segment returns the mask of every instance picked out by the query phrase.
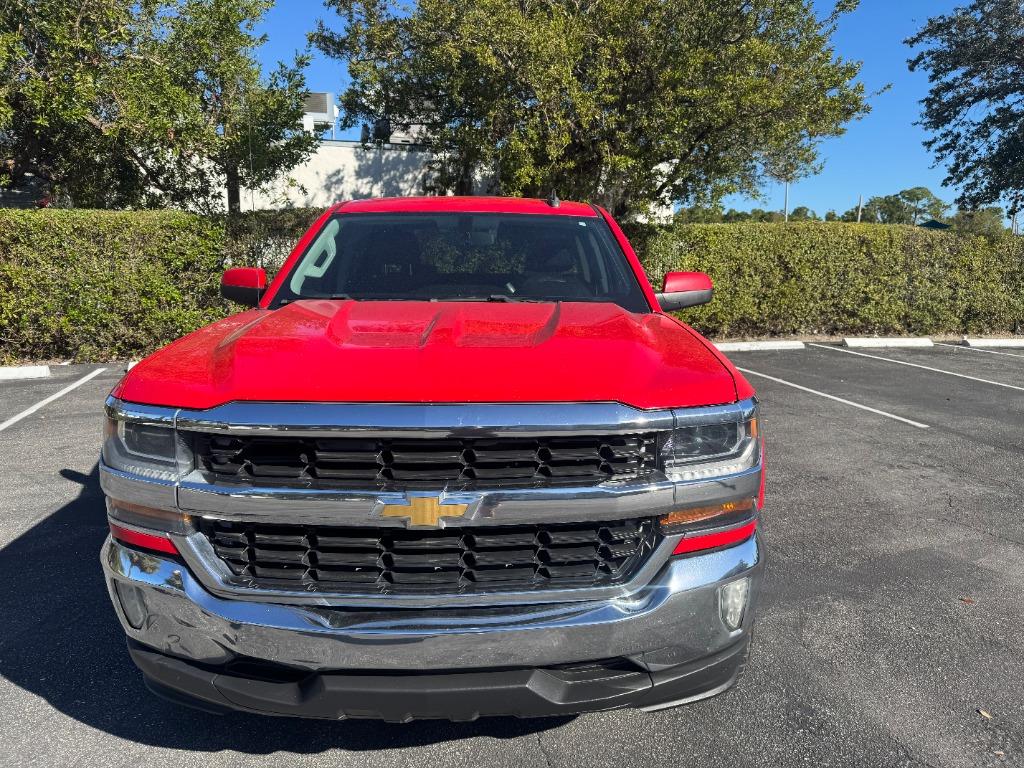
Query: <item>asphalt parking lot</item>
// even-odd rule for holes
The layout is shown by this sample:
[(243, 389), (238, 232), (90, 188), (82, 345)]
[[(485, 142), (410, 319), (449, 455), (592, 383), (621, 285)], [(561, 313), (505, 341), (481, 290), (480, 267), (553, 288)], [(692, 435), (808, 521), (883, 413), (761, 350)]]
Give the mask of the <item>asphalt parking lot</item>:
[[(313, 722), (234, 715), (214, 717), (165, 703), (148, 694), (129, 658), (101, 578), (97, 554), (107, 528), (95, 469), (102, 401), (125, 366), (63, 366), (48, 380), (0, 383), (0, 584), (0, 765), (450, 766), (868, 766), (1024, 766), (1024, 351), (996, 353), (946, 346), (915, 350), (879, 349), (858, 353), (814, 345), (802, 351), (731, 353), (760, 393), (768, 439), (768, 502), (761, 531), (770, 557), (751, 664), (739, 689), (689, 707), (655, 713), (610, 712), (556, 720), (486, 720), (465, 724), (422, 722), (401, 726), (365, 721)], [(89, 375), (94, 377), (13, 424), (9, 419)]]

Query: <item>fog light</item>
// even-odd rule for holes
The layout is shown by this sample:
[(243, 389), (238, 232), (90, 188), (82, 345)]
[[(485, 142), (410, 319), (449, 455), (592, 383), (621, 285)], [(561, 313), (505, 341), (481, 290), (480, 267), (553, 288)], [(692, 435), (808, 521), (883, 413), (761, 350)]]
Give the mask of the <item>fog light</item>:
[(135, 629), (141, 628), (147, 613), (142, 592), (138, 587), (115, 582), (115, 590), (128, 623)]
[(749, 593), (749, 578), (745, 577), (721, 586), (720, 589), (720, 611), (723, 622), (730, 631), (735, 631), (741, 627)]

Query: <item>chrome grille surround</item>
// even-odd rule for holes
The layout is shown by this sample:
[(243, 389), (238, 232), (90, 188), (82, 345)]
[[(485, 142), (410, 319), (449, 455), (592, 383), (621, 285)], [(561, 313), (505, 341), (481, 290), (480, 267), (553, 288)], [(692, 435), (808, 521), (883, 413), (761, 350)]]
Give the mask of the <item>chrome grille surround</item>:
[[(381, 516), (386, 505), (408, 504), (410, 497), (427, 494), (445, 503), (466, 505), (466, 513), (456, 520), (441, 517), (437, 528), (457, 527), (461, 532), (497, 526), (540, 526), (578, 522), (609, 523), (656, 517), (680, 507), (757, 496), (761, 466), (712, 481), (672, 482), (656, 469), (643, 476), (586, 484), (477, 489), (443, 487), (430, 490), (399, 490), (298, 487), (290, 485), (243, 485), (216, 482), (196, 468), (172, 484), (160, 484), (101, 465), (101, 484), (110, 497), (183, 512), (195, 519), (251, 524), (371, 527), (378, 530), (410, 527), (408, 519)], [(547, 436), (657, 434), (685, 424), (732, 420), (750, 415), (754, 400), (705, 408), (645, 411), (614, 403), (441, 405), (298, 403), (232, 403), (203, 411), (137, 405), (108, 399), (107, 409), (141, 420), (173, 425), (180, 431), (271, 437), (385, 436), (392, 438), (490, 439), (495, 437), (536, 438)], [(293, 585), (241, 583), (199, 529), (186, 536), (172, 535), (189, 568), (212, 594), (255, 601), (333, 606), (369, 606), (408, 607), (570, 602), (584, 600), (629, 598), (652, 579), (668, 561), (678, 537), (659, 537), (648, 556), (624, 580), (600, 584), (507, 590), (481, 587), (422, 595), (343, 590), (311, 592)]]

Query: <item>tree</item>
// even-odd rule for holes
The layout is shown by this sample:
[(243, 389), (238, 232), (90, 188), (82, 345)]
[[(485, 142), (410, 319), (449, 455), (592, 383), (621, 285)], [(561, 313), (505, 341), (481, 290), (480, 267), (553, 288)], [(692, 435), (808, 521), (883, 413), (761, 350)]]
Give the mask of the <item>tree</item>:
[(789, 202), (790, 185), (802, 178), (819, 173), (822, 169), (822, 165), (817, 161), (817, 143), (807, 140), (799, 140), (787, 147), (783, 147), (776, 155), (767, 159), (765, 166), (765, 172), (768, 177), (785, 185), (784, 221), (789, 221), (790, 217)]
[(175, 205), (200, 209), (216, 207), (222, 189), (227, 188), (232, 211), (239, 209), (239, 187), (264, 184), (302, 160), (314, 147), (317, 139), (301, 131), (300, 123), (306, 91), (302, 71), (306, 59), (300, 55), (293, 66), (282, 64), (264, 79), (254, 52), (264, 39), (253, 32), (272, 0), (149, 0), (137, 4), (122, 0), (36, 0), (15, 10), (0, 3), (0, 156), (9, 160), (11, 183), (28, 173), (48, 178), (81, 205), (105, 207)]
[(955, 213), (950, 222), (955, 230), (962, 232), (993, 238), (1005, 235), (1008, 231), (1004, 224), (1005, 212), (1001, 207), (994, 206), (971, 211), (959, 210)]
[[(868, 223), (915, 225), (931, 219), (941, 220), (949, 206), (925, 187), (914, 187), (892, 195), (878, 196), (872, 197), (864, 204), (861, 221)], [(842, 217), (844, 221), (857, 221), (857, 209), (853, 208), (845, 213)]]
[(944, 184), (961, 189), (956, 202), (963, 208), (973, 209), (1003, 200), (1008, 201), (1011, 214), (1020, 211), (1024, 186), (1024, 155), (1019, 151), (1024, 135), (1024, 61), (1019, 54), (1024, 47), (1024, 6), (1017, 0), (975, 0), (968, 5), (930, 19), (919, 32), (905, 42), (919, 50), (909, 62), (911, 71), (927, 71), (932, 89), (923, 101), (922, 124), (932, 135), (924, 144), (948, 170)]
[(723, 215), (723, 221), (726, 223), (743, 223), (747, 222), (756, 223), (774, 223), (784, 221), (784, 215), (782, 211), (770, 211), (759, 208), (753, 208), (748, 212), (731, 209)]
[(256, 188), (274, 180), (280, 173), (301, 163), (316, 147), (318, 138), (302, 131), (301, 123), (307, 91), (302, 71), (309, 59), (301, 54), (291, 66), (280, 62), (268, 78), (264, 78), (254, 52), (267, 38), (254, 33), (255, 25), (272, 6), (274, 0), (179, 0), (175, 13), (167, 19), (165, 31), (152, 45), (154, 56), (171, 64), (180, 87), (191, 97), (197, 129), (175, 149), (173, 171), (176, 202), (194, 205), (222, 184), (226, 190), (229, 213), (240, 211), (240, 187)]
[(926, 187), (914, 187), (900, 192), (898, 197), (905, 205), (910, 217), (910, 223), (916, 225), (930, 219), (941, 220), (949, 206), (936, 196)]
[(818, 215), (812, 210), (805, 206), (798, 206), (792, 210), (789, 216), (789, 221), (818, 221), (819, 219)]
[[(99, 197), (118, 205), (140, 197), (146, 185), (146, 159), (132, 156), (140, 126), (120, 117), (130, 115), (134, 121), (144, 118), (145, 91), (152, 89), (155, 100), (154, 114), (170, 96), (167, 88), (158, 86), (164, 70), (142, 66), (137, 53), (137, 41), (151, 30), (155, 20), (148, 7), (135, 10), (119, 0), (37, 0), (31, 3), (0, 3), (0, 153), (7, 171), (4, 182), (16, 184), (29, 174), (65, 187), (90, 205)], [(152, 128), (160, 121), (150, 112)]]
[(680, 208), (675, 214), (672, 221), (679, 224), (698, 223), (722, 223), (724, 215), (723, 209), (720, 203), (708, 206), (693, 206)]
[(341, 96), (345, 126), (386, 118), (396, 127), (423, 125), (425, 141), (437, 157), (438, 185), (462, 193), (480, 185), (505, 194), (546, 196), (553, 187), (564, 198), (591, 199), (625, 218), (645, 212), (652, 203), (708, 204), (731, 192), (756, 193), (772, 161), (796, 145), (812, 146), (818, 138), (841, 134), (847, 122), (867, 112), (863, 87), (854, 82), (860, 65), (836, 57), (830, 42), (839, 15), (855, 7), (855, 0), (841, 0), (835, 12), (820, 19), (806, 0), (730, 0), (712, 5), (703, 0), (421, 0), (411, 7), (395, 0), (325, 0), (343, 17), (343, 32), (334, 32), (321, 23), (311, 39), (324, 53), (347, 63), (350, 83)]
[(869, 199), (865, 204), (862, 211), (861, 221), (869, 223), (896, 224), (908, 225), (912, 223), (912, 215), (906, 203), (897, 195), (876, 196)]

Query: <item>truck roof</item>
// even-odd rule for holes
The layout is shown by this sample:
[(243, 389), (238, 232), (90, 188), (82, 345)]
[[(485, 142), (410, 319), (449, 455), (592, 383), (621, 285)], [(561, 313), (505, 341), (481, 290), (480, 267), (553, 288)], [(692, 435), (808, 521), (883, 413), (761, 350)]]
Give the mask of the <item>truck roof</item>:
[(576, 202), (562, 202), (556, 207), (541, 199), (503, 197), (471, 196), (422, 196), (418, 197), (397, 197), (354, 200), (337, 204), (333, 211), (340, 213), (427, 213), (446, 212), (531, 214), (538, 215), (562, 215), (582, 217), (595, 217), (599, 215), (592, 205)]

